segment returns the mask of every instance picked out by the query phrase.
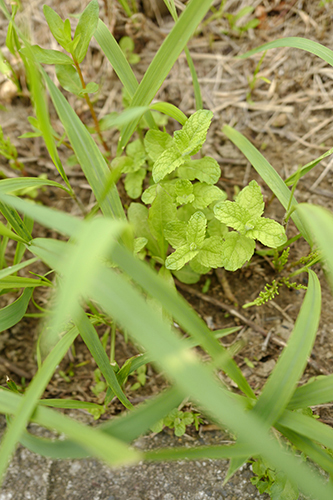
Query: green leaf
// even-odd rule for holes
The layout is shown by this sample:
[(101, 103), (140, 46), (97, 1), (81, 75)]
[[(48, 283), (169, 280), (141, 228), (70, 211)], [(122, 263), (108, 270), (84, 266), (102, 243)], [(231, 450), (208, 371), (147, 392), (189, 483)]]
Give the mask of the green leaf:
[(224, 263), (225, 263), (224, 256), (222, 252), (223, 239), (217, 236), (213, 236), (205, 239), (196, 258), (199, 263), (207, 268), (214, 268), (223, 267)]
[(33, 56), (35, 61), (45, 64), (54, 64), (69, 65), (73, 65), (73, 60), (67, 55), (61, 52), (56, 50), (44, 49), (37, 45), (32, 45), (28, 51), (27, 48), (23, 48), (19, 51), (26, 57), (31, 59), (31, 53)]
[(117, 112), (112, 112), (104, 116), (99, 122), (100, 127), (101, 131), (110, 129), (111, 128), (116, 128), (120, 129), (125, 125), (129, 123), (134, 119), (138, 117), (142, 117), (142, 115), (150, 109), (146, 106), (144, 107), (140, 107), (125, 109), (122, 113), (118, 114)]
[(29, 242), (25, 239), (24, 239), (17, 235), (6, 226), (0, 221), (0, 235), (4, 236), (18, 242), (26, 243)]
[(284, 228), (280, 224), (273, 220), (266, 218), (260, 217), (255, 223), (254, 229), (250, 230), (246, 232), (246, 236), (254, 239), (258, 239), (261, 243), (269, 247), (274, 248), (281, 246), (286, 243), (287, 239)]
[(208, 110), (199, 110), (189, 117), (189, 118), (182, 129), (174, 133), (174, 143), (180, 153), (184, 156), (188, 155), (190, 156), (196, 154), (201, 148), (206, 139), (207, 132), (214, 114)]
[(46, 179), (40, 178), (19, 177), (15, 178), (2, 179), (0, 182), (0, 193), (14, 193), (20, 190), (30, 188), (36, 188), (41, 187), (46, 185), (51, 186), (57, 187), (64, 190), (68, 192), (68, 190), (58, 182)]
[(221, 250), (223, 261), (223, 266), (226, 270), (230, 271), (234, 271), (238, 269), (244, 265), (246, 261), (250, 260), (254, 252), (255, 248), (255, 242), (251, 239), (241, 235), (235, 232), (229, 232), (226, 238), (222, 245)]
[(94, 82), (89, 82), (86, 86), (86, 88), (82, 89), (80, 93), (80, 96), (84, 96), (86, 94), (93, 94), (99, 91), (99, 85)]
[(176, 220), (171, 222), (167, 223), (164, 229), (164, 235), (166, 239), (173, 248), (177, 248), (186, 244), (187, 240), (186, 235), (187, 224), (183, 221)]
[(183, 179), (181, 179), (176, 182), (176, 202), (180, 205), (189, 203), (194, 201), (193, 186), (191, 182), (187, 180)]
[(0, 310), (0, 332), (10, 328), (18, 323), (23, 317), (26, 312), (30, 299), (32, 295), (33, 288), (26, 288), (21, 296), (15, 301), (11, 304), (5, 307)]
[(333, 153), (333, 148), (331, 148), (321, 156), (305, 165), (299, 169), (285, 180), (285, 185), (289, 186), (293, 185), (296, 180), (298, 180), (302, 177), (318, 164), (322, 161), (321, 160), (329, 156)]
[(323, 376), (300, 387), (297, 387), (293, 395), (288, 404), (287, 409), (294, 410), (292, 409), (304, 408), (321, 404), (328, 403), (333, 401), (333, 374), (328, 376)]
[(208, 222), (207, 228), (207, 232), (209, 236), (213, 236), (224, 237), (228, 233), (228, 229), (227, 226), (215, 218), (214, 218)]
[(195, 198), (192, 204), (194, 208), (199, 209), (203, 209), (215, 201), (221, 200), (225, 200), (227, 196), (225, 192), (220, 189), (219, 187), (210, 185), (203, 182), (194, 184), (193, 189), (193, 193)]
[(200, 250), (197, 256), (196, 256), (190, 261), (189, 266), (195, 274), (200, 275), (208, 273), (211, 269), (211, 267), (210, 266), (206, 266), (202, 264), (201, 264), (200, 260), (201, 248)]
[[(186, 264), (183, 268), (177, 271), (173, 271), (173, 273), (178, 280), (183, 283), (188, 284), (193, 284), (197, 283), (200, 279), (201, 275), (201, 273), (196, 273), (189, 264)], [(195, 260), (193, 259), (192, 259), (191, 263)]]
[(239, 193), (235, 201), (241, 206), (245, 208), (250, 214), (252, 218), (256, 218), (261, 216), (264, 211), (264, 202), (260, 187), (256, 181), (252, 180), (249, 185), (243, 188)]
[(85, 9), (80, 16), (78, 24), (75, 31), (74, 39), (80, 35), (80, 40), (74, 51), (73, 56), (78, 63), (82, 62), (86, 55), (90, 41), (96, 30), (99, 18), (99, 6), (97, 0), (92, 0)]
[(137, 170), (146, 163), (146, 153), (143, 145), (140, 139), (137, 139), (129, 144), (126, 149), (126, 152), (129, 157), (133, 158)]
[(157, 130), (150, 130), (145, 134), (144, 145), (146, 150), (150, 158), (154, 161), (158, 159), (165, 150), (169, 149), (172, 145), (173, 141), (168, 133)]
[(73, 93), (75, 95), (80, 96), (83, 89), (81, 81), (78, 74), (76, 70), (73, 66), (68, 66), (64, 65), (56, 64), (55, 68), (57, 77), (60, 84), (63, 88), (69, 92)]
[(127, 215), (129, 221), (134, 228), (134, 232), (136, 236), (146, 238), (148, 242), (147, 247), (153, 255), (160, 256), (160, 250), (158, 244), (156, 240), (151, 233), (148, 221), (148, 210), (145, 206), (140, 203), (131, 203), (128, 209)]
[(222, 202), (217, 203), (214, 207), (214, 212), (215, 216), (219, 221), (236, 230), (236, 231), (245, 232), (250, 229), (254, 228), (255, 221), (251, 221), (251, 215), (246, 209), (235, 202), (227, 200)]
[(7, 277), (0, 279), (0, 290), (6, 289), (25, 288), (43, 286), (50, 286), (47, 281), (40, 279), (29, 278), (25, 278), (17, 276), (7, 276)]
[(178, 170), (178, 175), (183, 179), (188, 179), (191, 181), (197, 179), (202, 182), (206, 182), (208, 184), (216, 184), (219, 179), (221, 175), (221, 170), (219, 165), (215, 159), (209, 156), (205, 156), (199, 160), (189, 160), (184, 163)]
[[(52, 34), (56, 40), (66, 51), (67, 49), (72, 37), (68, 36), (68, 28), (65, 28), (65, 24), (60, 17), (52, 8), (47, 5), (44, 5), (43, 8), (44, 15), (46, 19), (47, 23)], [(67, 25), (68, 26), (68, 22)]]
[(187, 120), (187, 116), (178, 108), (172, 104), (167, 102), (158, 102), (151, 105), (150, 104), (150, 109), (153, 110), (163, 113), (169, 116), (179, 122), (182, 126), (185, 125), (185, 124)]
[[(3, 203), (0, 203), (0, 210), (2, 214), (9, 223), (13, 229), (18, 235), (21, 239), (21, 241), (28, 242), (32, 241), (32, 236), (30, 232), (21, 218), (18, 214), (15, 209)], [(3, 226), (3, 231), (5, 230)]]
[(128, 173), (126, 176), (124, 183), (125, 188), (128, 195), (133, 199), (139, 198), (142, 192), (142, 188), (143, 180), (145, 179), (146, 175), (146, 169), (141, 168), (137, 171), (132, 173)]
[(188, 222), (186, 232), (186, 236), (187, 242), (191, 250), (197, 250), (197, 248), (201, 246), (205, 238), (207, 222), (207, 220), (205, 216), (202, 212), (198, 211), (192, 215)]
[(153, 202), (149, 211), (148, 221), (149, 223), (150, 231), (157, 241), (160, 249), (159, 255), (164, 258), (168, 247), (168, 245), (164, 237), (164, 229), (167, 223), (177, 219), (177, 212), (176, 207), (169, 195), (158, 185), (156, 198)]
[(166, 269), (174, 270), (178, 271), (179, 270), (199, 253), (199, 249), (191, 250), (190, 244), (187, 244), (178, 248), (172, 254), (168, 256), (165, 262)]
[(154, 164), (152, 172), (153, 178), (155, 183), (157, 183), (163, 179), (167, 175), (174, 171), (178, 167), (184, 163), (184, 159), (179, 151), (176, 146), (172, 146), (164, 151), (158, 158)]

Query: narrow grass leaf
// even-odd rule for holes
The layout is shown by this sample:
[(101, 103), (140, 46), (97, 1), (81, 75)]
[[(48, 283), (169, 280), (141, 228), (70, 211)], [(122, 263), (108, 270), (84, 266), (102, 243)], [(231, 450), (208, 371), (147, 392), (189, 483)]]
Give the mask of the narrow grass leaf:
[(285, 184), (288, 186), (292, 186), (294, 182), (302, 177), (311, 170), (319, 163), (321, 162), (321, 160), (329, 156), (333, 153), (333, 148), (332, 148), (326, 152), (322, 155), (316, 159), (305, 165), (296, 172), (290, 176), (285, 180)]
[(20, 241), (28, 242), (32, 240), (32, 236), (21, 218), (15, 209), (3, 203), (0, 203), (0, 210), (2, 214), (9, 223), (13, 229), (21, 239)]
[(17, 276), (7, 276), (7, 277), (0, 279), (0, 289), (8, 289), (25, 288), (43, 286), (50, 286), (46, 281), (39, 279), (19, 277)]
[(306, 407), (329, 403), (333, 401), (333, 375), (329, 375), (318, 379), (297, 388), (287, 406), (287, 409), (291, 410), (301, 408), (306, 408)]
[(333, 67), (333, 51), (317, 42), (305, 38), (295, 37), (288, 37), (280, 39), (262, 45), (245, 53), (237, 57), (242, 58), (246, 58), (251, 56), (259, 52), (274, 48), (283, 47), (298, 48), (316, 55), (329, 64)]
[(198, 79), (197, 73), (189, 50), (186, 46), (184, 50), (189, 68), (190, 70), (193, 84), (194, 94), (195, 98), (196, 110), (203, 109), (203, 104), (200, 86)]
[(163, 102), (158, 102), (150, 105), (150, 110), (155, 110), (167, 115), (172, 118), (179, 122), (182, 126), (184, 126), (187, 120), (187, 116), (178, 108), (172, 104), (171, 103)]
[(103, 406), (95, 403), (88, 402), (76, 400), (64, 399), (42, 399), (38, 401), (38, 406), (45, 406), (54, 408), (71, 409), (103, 409)]
[(26, 288), (21, 296), (15, 301), (11, 304), (5, 307), (0, 310), (0, 332), (1, 332), (17, 324), (23, 317), (25, 313), (32, 295), (33, 288)]
[(327, 274), (331, 287), (332, 292), (333, 290), (333, 256), (332, 252), (333, 244), (333, 214), (325, 208), (308, 204), (302, 204), (297, 207), (297, 212), (302, 218), (303, 223), (311, 232), (322, 253), (323, 258), (327, 266)]
[(6, 268), (0, 271), (0, 280), (9, 276), (12, 274), (16, 273), (20, 270), (34, 263), (39, 260), (39, 259), (35, 257), (30, 259), (19, 264), (17, 264), (13, 266), (9, 266)]
[(299, 314), (296, 321), (295, 326), (286, 346), (281, 355), (272, 373), (268, 379), (256, 404), (253, 410), (265, 423), (268, 427), (278, 420), (291, 398), (297, 383), (303, 372), (314, 343), (320, 318), (321, 308), (321, 292), (319, 280), (314, 272), (309, 269), (309, 277), (308, 288)]
[[(290, 204), (291, 193), (288, 188), (279, 175), (259, 151), (239, 132), (226, 124), (223, 128), (224, 134), (237, 146), (250, 162), (260, 176), (279, 200), (283, 207), (287, 210), (291, 207), (297, 207), (297, 201), (293, 197)], [(305, 239), (309, 242), (311, 242), (310, 236), (304, 224), (298, 214), (294, 212), (291, 216), (295, 224)]]
[[(196, 28), (207, 12), (213, 0), (191, 0), (187, 7), (178, 20), (158, 51), (143, 78), (132, 99), (131, 106), (138, 106), (149, 105), (169, 73), (179, 55), (186, 45)], [(124, 148), (137, 126), (138, 120), (135, 120), (124, 129), (120, 147)]]
[(120, 128), (129, 123), (134, 119), (138, 117), (141, 118), (143, 114), (149, 110), (149, 106), (143, 106), (139, 107), (131, 108), (125, 110), (120, 115), (112, 113), (102, 118), (99, 123), (101, 131), (113, 128)]
[(109, 178), (109, 169), (101, 153), (92, 137), (66, 99), (44, 71), (43, 76), (60, 119), (71, 143), (75, 154), (100, 206), (103, 213), (117, 219), (125, 220), (126, 219), (116, 186), (113, 184), (105, 197), (104, 186), (107, 182)]
[(27, 243), (27, 240), (23, 239), (12, 231), (0, 221), (0, 235), (4, 236), (18, 242), (25, 243)]
[(4, 179), (0, 181), (0, 193), (14, 193), (19, 190), (34, 187), (32, 188), (37, 188), (45, 186), (51, 186), (59, 188), (69, 193), (69, 191), (67, 188), (55, 181), (47, 180), (49, 179), (33, 178), (24, 177), (22, 178)]

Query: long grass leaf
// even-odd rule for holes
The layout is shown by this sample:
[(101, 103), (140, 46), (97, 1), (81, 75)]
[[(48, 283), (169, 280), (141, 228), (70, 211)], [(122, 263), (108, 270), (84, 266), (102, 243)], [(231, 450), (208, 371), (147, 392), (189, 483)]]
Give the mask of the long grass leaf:
[(246, 58), (251, 56), (259, 52), (274, 48), (283, 47), (298, 48), (316, 55), (329, 64), (333, 67), (333, 51), (317, 42), (305, 38), (295, 37), (288, 37), (280, 39), (262, 45), (247, 52), (237, 57), (242, 58)]
[(34, 257), (28, 260), (16, 265), (12, 266), (10, 266), (0, 271), (0, 280), (15, 273), (24, 268), (34, 263), (40, 259)]
[(315, 339), (320, 318), (321, 308), (321, 292), (319, 280), (314, 272), (310, 270), (309, 277), (308, 288), (299, 314), (296, 321), (295, 326), (286, 346), (281, 355), (272, 373), (268, 379), (256, 404), (253, 410), (265, 423), (269, 427), (276, 421), (277, 421), (289, 402), (299, 379), (303, 372), (312, 349)]
[(290, 176), (284, 181), (287, 186), (291, 186), (296, 180), (301, 178), (302, 177), (311, 170), (318, 164), (322, 161), (321, 160), (333, 154), (333, 148), (332, 148), (326, 152), (325, 153), (314, 160), (308, 163), (301, 168), (296, 172)]
[[(290, 208), (290, 199), (291, 195), (289, 189), (275, 170), (258, 150), (239, 132), (226, 124), (223, 128), (224, 134), (237, 146), (250, 162), (260, 176), (279, 200), (283, 207), (287, 210)], [(302, 221), (297, 213), (293, 213), (291, 216), (295, 224), (305, 239), (309, 242), (311, 242), (311, 238)], [(297, 200), (293, 197), (291, 201), (291, 207), (297, 206)]]
[(109, 177), (109, 169), (101, 153), (92, 137), (66, 99), (45, 72), (43, 70), (43, 76), (49, 91), (52, 100), (69, 139), (72, 145), (74, 152), (83, 171), (92, 189), (104, 215), (108, 215), (116, 219), (126, 220), (126, 219), (116, 186), (113, 184), (105, 197), (104, 186), (107, 182)]
[(69, 192), (67, 188), (55, 181), (47, 180), (49, 179), (33, 178), (24, 177), (22, 178), (4, 179), (0, 181), (0, 193), (14, 193), (19, 190), (23, 189), (32, 188), (37, 188), (45, 186), (51, 186), (59, 188)]
[(323, 378), (320, 378), (297, 388), (288, 404), (287, 409), (292, 410), (292, 409), (305, 408), (311, 406), (328, 403), (333, 401), (333, 375), (330, 375)]
[(1, 332), (17, 324), (23, 317), (25, 313), (31, 297), (33, 289), (28, 287), (19, 298), (11, 304), (5, 307), (0, 310), (0, 332)]
[(6, 205), (7, 204), (0, 203), (0, 210), (2, 214), (9, 223), (13, 229), (17, 234), (23, 241), (28, 242), (32, 240), (32, 236), (21, 218), (18, 214), (13, 208)]
[(6, 289), (25, 288), (43, 286), (50, 286), (47, 281), (45, 281), (41, 279), (27, 278), (15, 276), (7, 276), (7, 277), (0, 279), (0, 289)]

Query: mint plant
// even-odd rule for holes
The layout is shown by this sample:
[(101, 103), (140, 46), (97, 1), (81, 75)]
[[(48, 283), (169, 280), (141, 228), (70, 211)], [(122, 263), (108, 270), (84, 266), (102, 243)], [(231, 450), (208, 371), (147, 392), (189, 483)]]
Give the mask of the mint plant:
[(193, 411), (183, 411), (176, 408), (169, 412), (165, 417), (154, 424), (151, 429), (154, 433), (158, 433), (162, 431), (164, 427), (167, 427), (174, 430), (174, 434), (179, 437), (185, 434), (187, 425), (194, 425), (197, 432), (200, 424), (204, 422), (200, 417), (200, 413), (196, 413)]

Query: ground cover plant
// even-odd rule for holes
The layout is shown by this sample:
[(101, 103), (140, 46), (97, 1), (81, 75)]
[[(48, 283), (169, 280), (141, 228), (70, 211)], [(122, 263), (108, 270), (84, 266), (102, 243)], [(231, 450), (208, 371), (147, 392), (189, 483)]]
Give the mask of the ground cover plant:
[[(169, 103), (150, 104), (181, 51), (210, 7), (211, 1), (192, 0), (174, 26), (138, 85), (124, 53), (106, 26), (99, 18), (98, 3), (92, 0), (80, 16), (73, 38), (69, 19), (64, 21), (49, 7), (45, 5), (44, 14), (54, 38), (67, 53), (31, 45), (15, 22), (16, 8), (10, 13), (1, 0), (0, 5), (9, 22), (7, 47), (22, 58), (36, 115), (30, 122), (35, 135), (43, 137), (50, 156), (63, 180), (62, 184), (43, 178), (15, 177), (0, 182), (0, 209), (5, 221), (0, 227), (2, 237), (0, 282), (2, 291), (22, 289), (23, 293), (14, 303), (1, 311), (1, 330), (12, 327), (24, 316), (34, 288), (43, 286), (52, 289), (52, 296), (37, 348), (39, 366), (36, 374), (23, 395), (13, 383), (0, 391), (0, 410), (8, 416), (8, 428), (1, 443), (0, 470), (2, 474), (18, 441), (41, 454), (58, 458), (96, 456), (112, 465), (130, 464), (141, 460), (167, 460), (181, 458), (231, 458), (229, 476), (251, 457), (258, 458), (255, 467), (258, 488), (276, 498), (298, 498), (298, 489), (315, 498), (332, 498), (332, 485), (315, 472), (298, 456), (300, 451), (331, 476), (333, 439), (332, 429), (309, 416), (307, 407), (333, 400), (331, 375), (296, 388), (313, 346), (320, 317), (320, 283), (310, 265), (319, 258), (307, 261), (308, 287), (294, 330), (274, 370), (260, 394), (256, 395), (229, 353), (216, 339), (229, 331), (212, 332), (175, 290), (172, 275), (191, 284), (212, 268), (222, 267), (233, 272), (252, 258), (257, 240), (274, 252), (283, 250), (289, 245), (283, 225), (264, 216), (264, 202), (259, 184), (253, 180), (231, 202), (217, 185), (220, 166), (209, 156), (193, 159), (203, 146), (213, 114), (199, 107), (189, 118)], [(96, 393), (103, 374), (107, 388), (105, 405), (116, 397), (129, 412), (95, 429), (85, 426), (49, 408), (88, 408), (97, 415), (104, 411), (102, 406), (84, 402), (41, 399), (45, 388), (58, 365), (79, 334), (97, 362)], [(286, 210), (286, 221), (291, 217), (303, 238), (312, 246), (318, 245), (330, 280), (332, 272), (332, 214), (319, 207), (296, 203), (294, 196), (298, 180), (319, 162), (318, 158), (285, 182), (252, 144), (234, 128), (226, 125), (223, 133), (239, 147)], [(236, 441), (232, 446), (139, 452), (127, 445), (143, 432), (166, 425), (180, 433), (199, 416), (175, 410), (188, 396), (209, 419), (233, 432)], [(93, 35), (116, 71), (126, 90), (130, 104), (125, 112), (98, 123), (90, 96), (98, 91), (98, 82), (84, 82), (81, 68)], [(149, 402), (134, 409), (123, 389), (125, 379), (135, 371), (144, 379), (142, 367), (149, 362), (164, 373), (172, 387)], [(103, 321), (124, 328), (143, 353), (118, 367), (111, 355), (111, 364), (95, 328)], [(89, 211), (78, 201), (59, 158), (55, 140), (68, 142), (95, 196), (96, 203)], [(77, 217), (22, 199), (22, 189), (39, 188), (47, 184), (65, 190), (79, 206), (83, 216)], [(85, 100), (94, 120), (97, 143), (41, 64), (54, 64), (59, 83), (66, 90)], [(310, 51), (333, 65), (333, 52), (318, 44), (302, 39), (283, 39), (260, 48), (291, 46)], [(67, 435), (67, 440), (46, 441), (25, 431), (29, 420)], [(111, 160), (102, 130), (117, 125), (121, 130), (117, 157)], [(154, 111), (162, 112), (178, 120), (180, 127), (172, 136), (159, 129)], [(115, 184), (121, 174), (125, 176), (125, 187), (130, 197), (137, 199), (146, 180), (141, 202), (131, 202), (126, 214)], [(39, 261), (44, 261), (54, 274), (29, 278), (16, 275), (19, 271)], [(62, 138), (53, 130), (45, 96), (45, 85), (65, 131)], [(64, 238), (31, 237), (35, 222), (60, 233)], [(239, 390), (231, 391), (216, 378), (217, 370), (223, 370)], [(9, 267), (6, 261), (6, 247), (10, 241), (16, 242), (15, 260)], [(192, 348), (199, 344), (211, 359), (203, 364)], [(191, 338), (182, 338), (172, 326), (174, 320)], [(17, 157), (14, 149), (2, 140), (14, 165)], [(149, 129), (143, 136), (140, 120), (144, 117)], [(139, 125), (141, 138), (131, 140)], [(27, 249), (34, 257), (24, 261)]]

